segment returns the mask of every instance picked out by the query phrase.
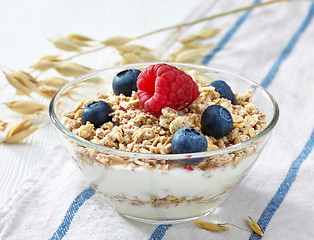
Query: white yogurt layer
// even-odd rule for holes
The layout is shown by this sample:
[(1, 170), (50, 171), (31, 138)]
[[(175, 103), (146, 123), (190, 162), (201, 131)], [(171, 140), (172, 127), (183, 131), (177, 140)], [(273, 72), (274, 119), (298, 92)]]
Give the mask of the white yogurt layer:
[[(85, 164), (84, 162), (76, 161), (82, 171), (89, 181), (105, 198), (106, 203), (122, 214), (144, 219), (162, 220), (181, 219), (200, 216), (212, 210), (222, 202), (240, 182), (254, 162), (258, 154), (254, 154), (244, 159), (235, 167), (231, 166), (211, 169), (204, 171), (196, 168), (192, 171), (183, 168), (174, 168), (169, 170), (149, 169), (142, 167), (133, 169), (129, 166), (117, 165), (107, 167), (97, 162), (92, 165)], [(174, 202), (168, 204), (164, 198), (170, 197), (170, 199), (180, 199), (176, 205)], [(159, 205), (153, 204), (153, 199), (164, 199), (164, 204)]]

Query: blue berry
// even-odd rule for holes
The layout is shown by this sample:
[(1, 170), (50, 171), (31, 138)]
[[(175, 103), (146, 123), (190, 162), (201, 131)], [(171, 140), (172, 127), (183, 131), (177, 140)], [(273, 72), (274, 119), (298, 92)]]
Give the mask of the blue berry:
[[(179, 154), (182, 153), (187, 153), (202, 152), (207, 150), (207, 140), (205, 136), (194, 128), (184, 128), (175, 132), (175, 133), (172, 138), (171, 145), (172, 143), (172, 149), (173, 153)], [(187, 164), (196, 164), (202, 161), (203, 159), (204, 158), (200, 158), (192, 159), (194, 158), (190, 158), (183, 161)]]
[(233, 120), (231, 115), (229, 111), (225, 108), (219, 105), (211, 105), (202, 113), (201, 120), (202, 131), (205, 135), (212, 136), (217, 139), (219, 139), (225, 136), (232, 130), (233, 126)]
[(214, 90), (220, 94), (220, 97), (225, 98), (231, 101), (232, 104), (235, 104), (236, 102), (236, 100), (234, 94), (231, 89), (229, 85), (224, 81), (220, 80), (215, 80), (208, 86), (212, 86), (216, 89)]
[(134, 69), (128, 69), (118, 73), (114, 78), (112, 84), (113, 90), (115, 95), (119, 95), (122, 94), (129, 97), (132, 95), (132, 91), (137, 91), (137, 80), (138, 76), (141, 72), (140, 70)]
[(103, 101), (94, 101), (86, 106), (83, 110), (81, 117), (83, 123), (84, 125), (88, 121), (93, 124), (97, 128), (101, 126), (103, 124), (111, 120), (111, 118), (110, 114), (112, 110), (109, 104)]

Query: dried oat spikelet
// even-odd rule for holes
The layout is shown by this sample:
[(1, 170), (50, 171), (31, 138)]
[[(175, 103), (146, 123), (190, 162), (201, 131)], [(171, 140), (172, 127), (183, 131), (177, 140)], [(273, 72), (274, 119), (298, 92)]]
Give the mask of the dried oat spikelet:
[(17, 89), (15, 94), (21, 96), (22, 95), (26, 95), (18, 90)]
[(61, 63), (56, 66), (55, 69), (57, 72), (64, 76), (68, 77), (72, 76), (74, 77), (78, 77), (84, 74), (88, 73), (93, 70), (92, 69), (76, 63), (70, 62), (64, 62), (66, 63)]
[(42, 57), (38, 60), (43, 60), (56, 61), (60, 61), (59, 57), (61, 56), (59, 55), (46, 55)]
[(62, 87), (69, 82), (68, 80), (63, 78), (57, 77), (50, 77), (52, 78), (47, 78), (41, 81), (40, 82), (40, 83), (45, 85), (51, 87), (58, 89)]
[(16, 100), (18, 101), (13, 101), (7, 102), (5, 103), (7, 107), (11, 109), (13, 111), (24, 114), (33, 114), (40, 111), (47, 110), (48, 108), (46, 105), (40, 104), (36, 102), (32, 101), (26, 101)]
[(17, 70), (18, 71), (14, 71), (11, 73), (6, 73), (6, 77), (8, 81), (11, 85), (17, 89), (19, 94), (25, 94), (31, 97), (30, 94), (31, 92), (35, 92), (39, 94), (41, 94), (41, 90), (39, 89), (41, 86), (41, 84), (33, 77), (29, 74), (23, 71)]
[(42, 96), (47, 98), (51, 98), (55, 92), (57, 90), (53, 89), (49, 89), (45, 87), (33, 77), (29, 74), (23, 71), (17, 70), (19, 71), (14, 71), (11, 73), (7, 73), (6, 76), (9, 82), (12, 85), (21, 93), (28, 95), (30, 97), (31, 97), (29, 93), (34, 92)]
[(20, 70), (18, 70), (13, 72), (13, 76), (21, 82), (32, 91), (36, 92), (37, 91), (38, 91), (39, 84), (37, 80), (28, 73), (25, 72)]
[(264, 237), (264, 235), (259, 225), (249, 216), (248, 215), (249, 220), (247, 220), (247, 222), (250, 227), (253, 231), (255, 233), (262, 237), (263, 235)]
[(92, 45), (84, 41), (79, 40), (75, 39), (71, 39), (72, 42), (77, 45), (81, 47), (91, 47)]
[(187, 44), (192, 42), (198, 39), (199, 38), (198, 34), (192, 33), (184, 35), (177, 40), (178, 41), (182, 43), (183, 44)]
[(213, 48), (215, 46), (211, 44), (202, 45), (193, 43), (189, 43), (184, 45), (172, 54), (168, 59), (168, 61), (173, 61), (175, 62), (179, 61), (183, 61), (193, 63), (197, 61), (202, 56), (207, 54), (209, 50)]
[(184, 35), (177, 40), (183, 44), (187, 44), (198, 40), (203, 40), (215, 37), (220, 31), (220, 29), (205, 28), (207, 29), (203, 29), (200, 33), (196, 34), (195, 33)]
[(152, 54), (153, 53), (143, 51), (138, 53), (137, 53), (139, 57), (143, 59), (146, 62), (157, 62), (161, 60)]
[(204, 56), (209, 52), (207, 51), (209, 50), (200, 48), (198, 49), (192, 49), (180, 52), (176, 57), (175, 60), (175, 62), (186, 63), (193, 63), (197, 61), (200, 57)]
[(203, 40), (206, 39), (212, 38), (216, 36), (219, 32), (220, 33), (221, 30), (219, 29), (210, 28), (206, 28), (202, 30), (198, 35), (199, 35), (199, 39)]
[(139, 45), (120, 45), (122, 46), (117, 46), (116, 48), (119, 52), (123, 58), (123, 63), (125, 64), (129, 63), (148, 62), (155, 62), (159, 61), (159, 59), (151, 53), (151, 49), (146, 48)]
[(143, 59), (139, 56), (134, 53), (124, 53), (126, 54), (122, 54), (123, 60), (124, 60), (124, 64), (128, 64), (135, 63), (145, 62), (144, 59)]
[(30, 127), (34, 124), (30, 122), (34, 117), (36, 115), (33, 115), (25, 119), (19, 123), (10, 128), (7, 134), (5, 141), (7, 143), (17, 143), (21, 141), (40, 128), (45, 124), (41, 124), (37, 126), (30, 128)]
[(1, 120), (0, 121), (0, 131), (5, 131), (6, 127), (8, 123)]
[(54, 45), (56, 47), (61, 50), (72, 52), (71, 51), (77, 52), (81, 52), (81, 48), (70, 39), (62, 36), (61, 37), (57, 37), (51, 40), (51, 41)]
[(230, 229), (230, 228), (223, 224), (216, 224), (211, 222), (201, 221), (195, 221), (194, 224), (201, 227), (201, 228), (212, 231), (229, 231)]
[(212, 44), (202, 44), (202, 45), (194, 43), (187, 43), (189, 44), (184, 44), (181, 48), (177, 50), (174, 54), (179, 54), (181, 52), (194, 49), (210, 49), (214, 47), (214, 45)]
[(114, 46), (114, 47), (118, 46), (123, 45), (128, 42), (134, 39), (126, 37), (120, 36), (113, 36), (115, 37), (111, 37), (101, 42), (105, 45), (108, 46)]
[(10, 85), (14, 87), (20, 95), (26, 95), (30, 97), (31, 97), (30, 94), (32, 92), (20, 79), (16, 78), (14, 74), (12, 73), (5, 73), (5, 76)]
[(147, 52), (151, 52), (151, 49), (145, 47), (140, 45), (130, 44), (126, 44), (128, 45), (121, 45), (116, 47), (119, 52), (122, 53), (127, 53), (131, 52), (134, 53)]
[(57, 89), (53, 89), (42, 86), (40, 86), (37, 92), (40, 95), (44, 97), (49, 99), (52, 98), (55, 93), (56, 93)]
[(48, 55), (41, 58), (32, 64), (31, 67), (36, 70), (42, 71), (46, 71), (47, 70), (55, 67), (55, 66), (62, 60), (58, 59), (59, 55)]
[(54, 68), (57, 64), (56, 62), (44, 60), (39, 60), (35, 62), (31, 65), (31, 68), (36, 69), (34, 70), (45, 71), (49, 69)]
[(130, 45), (125, 45), (117, 46), (116, 49), (118, 50), (121, 55), (128, 53), (133, 53), (141, 57), (145, 60), (148, 61), (153, 60), (153, 61), (157, 60), (156, 56), (155, 56), (152, 54), (152, 50), (148, 48), (139, 45), (135, 45), (129, 44)]
[(73, 40), (73, 39), (86, 42), (92, 41), (96, 41), (95, 40), (89, 37), (78, 34), (70, 34), (65, 37), (67, 38)]
[(88, 81), (88, 83), (99, 84), (104, 84), (104, 79), (100, 77), (91, 77)]
[(89, 47), (92, 45), (88, 43), (96, 40), (93, 39), (79, 34), (70, 34), (65, 37), (69, 39), (73, 42), (73, 43), (81, 47)]

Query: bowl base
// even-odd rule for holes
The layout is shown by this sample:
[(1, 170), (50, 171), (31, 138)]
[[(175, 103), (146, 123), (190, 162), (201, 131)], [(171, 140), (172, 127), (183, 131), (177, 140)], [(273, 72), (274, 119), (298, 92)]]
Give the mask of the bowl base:
[(216, 210), (215, 209), (215, 208), (201, 215), (193, 217), (180, 219), (175, 219), (157, 220), (140, 218), (123, 214), (119, 214), (122, 216), (135, 221), (143, 223), (156, 225), (167, 224), (177, 224), (189, 222), (196, 220), (202, 217), (206, 216)]

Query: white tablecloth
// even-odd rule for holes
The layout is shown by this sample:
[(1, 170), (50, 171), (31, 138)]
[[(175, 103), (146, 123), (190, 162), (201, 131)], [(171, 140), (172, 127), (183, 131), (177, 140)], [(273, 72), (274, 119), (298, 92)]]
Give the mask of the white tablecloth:
[[(264, 85), (273, 95), (280, 105), (280, 119), (271, 139), (255, 166), (239, 187), (225, 203), (205, 220), (214, 219), (221, 222), (230, 222), (246, 228), (244, 220), (248, 215), (259, 222), (265, 234), (264, 239), (313, 239), (311, 231), (314, 209), (313, 197), (314, 163), (313, 153), (314, 135), (313, 131), (314, 115), (313, 98), (314, 86), (313, 75), (314, 49), (313, 45), (314, 33), (313, 21), (314, 3), (310, 1), (294, 1), (287, 3), (282, 3), (233, 15), (206, 23), (210, 27), (221, 28), (222, 32), (214, 39), (217, 46), (214, 53), (204, 58), (203, 63), (240, 74)], [(55, 148), (51, 154), (57, 153), (53, 162), (49, 156), (43, 158), (48, 151), (59, 144), (51, 126), (47, 125), (28, 139), (24, 145), (9, 145), (1, 144), (0, 194), (2, 205), (0, 212), (0, 239), (19, 239), (23, 236), (34, 239), (52, 238), (57, 239), (102, 239), (258, 239), (258, 237), (237, 229), (223, 233), (213, 233), (198, 228), (190, 223), (173, 226), (167, 225), (154, 226), (130, 222), (119, 216), (109, 208), (102, 205), (96, 195), (92, 193), (77, 171), (67, 162), (63, 163), (64, 156), (60, 148)], [(43, 39), (54, 35), (76, 32), (100, 38), (116, 35), (134, 36), (157, 28), (192, 19), (251, 4), (253, 1), (242, 1), (237, 3), (226, 1), (195, 2), (191, 7), (187, 1), (173, 2), (159, 1), (153, 12), (150, 3), (143, 1), (134, 1), (119, 6), (119, 1), (64, 3), (60, 1), (39, 2), (3, 1), (0, 5), (0, 18), (2, 33), (0, 40), (0, 63), (9, 68), (23, 68), (32, 60), (54, 50), (48, 43), (42, 43)], [(162, 34), (157, 38), (143, 43), (158, 46), (168, 34)], [(3, 109), (0, 120), (8, 120), (17, 116)], [(5, 101), (14, 94), (8, 90), (1, 94), (1, 100)], [(72, 190), (68, 190), (66, 186), (56, 188), (60, 182), (68, 183)], [(129, 11), (135, 6), (139, 9), (135, 16)], [(130, 21), (125, 20), (128, 14), (133, 16)], [(19, 187), (27, 175), (29, 180)], [(38, 169), (31, 171), (40, 160)], [(96, 60), (103, 59), (100, 53)], [(196, 25), (191, 31), (200, 27)], [(5, 201), (10, 194), (11, 198)], [(35, 212), (35, 206), (39, 207)]]

